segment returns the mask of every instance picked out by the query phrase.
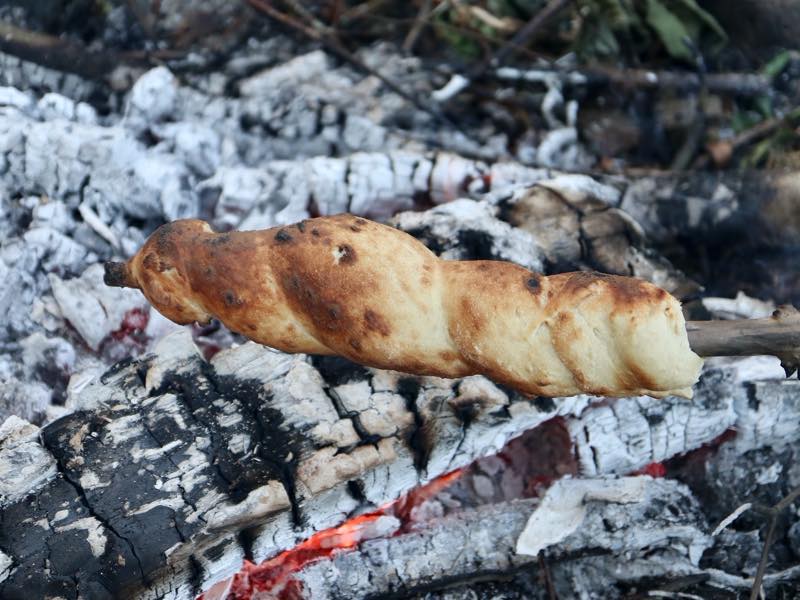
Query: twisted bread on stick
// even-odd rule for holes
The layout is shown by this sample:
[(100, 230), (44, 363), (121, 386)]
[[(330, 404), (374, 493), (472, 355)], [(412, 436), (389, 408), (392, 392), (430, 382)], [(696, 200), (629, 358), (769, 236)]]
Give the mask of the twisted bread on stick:
[(637, 279), (583, 272), (542, 276), (505, 261), (443, 261), (405, 232), (350, 215), (310, 219), (294, 225), (261, 231), (215, 234), (207, 223), (197, 220), (178, 221), (160, 227), (129, 262), (107, 264), (106, 284), (139, 288), (157, 310), (177, 323), (205, 322), (213, 317), (252, 340), (286, 352), (339, 355), (367, 366), (453, 378), (477, 373), (524, 392), (544, 396), (564, 396), (585, 393), (614, 396), (646, 394), (658, 397), (673, 394), (689, 396), (703, 361), (690, 350), (679, 302), (662, 289)]

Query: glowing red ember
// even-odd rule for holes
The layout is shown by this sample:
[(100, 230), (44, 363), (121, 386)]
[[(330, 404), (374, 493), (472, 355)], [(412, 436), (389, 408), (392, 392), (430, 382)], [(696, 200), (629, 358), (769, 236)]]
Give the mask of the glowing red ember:
[(135, 308), (128, 311), (124, 316), (120, 328), (110, 334), (114, 339), (119, 340), (136, 333), (141, 333), (147, 326), (149, 319), (148, 313), (141, 308)]
[(280, 600), (301, 600), (304, 596), (299, 583), (291, 576), (308, 564), (329, 557), (334, 553), (354, 547), (366, 540), (394, 535), (401, 530), (402, 521), (407, 519), (412, 508), (425, 500), (434, 496), (454, 482), (465, 470), (458, 469), (410, 492), (405, 496), (374, 511), (357, 516), (339, 526), (318, 532), (293, 548), (257, 565), (245, 560), (242, 570), (230, 579), (217, 583), (201, 596), (197, 600), (248, 600), (258, 593), (260, 597), (274, 598)]
[(652, 462), (635, 472), (631, 475), (648, 475), (654, 478), (662, 478), (666, 476), (667, 472), (666, 466), (660, 462)]

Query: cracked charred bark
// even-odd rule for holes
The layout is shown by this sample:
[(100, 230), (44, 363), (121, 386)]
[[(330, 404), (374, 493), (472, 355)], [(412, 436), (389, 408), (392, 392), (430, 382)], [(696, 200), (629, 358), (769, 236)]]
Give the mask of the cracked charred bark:
[[(338, 359), (283, 355), (251, 343), (217, 354), (210, 363), (203, 362), (185, 331), (164, 338), (153, 357), (120, 363), (75, 398), (81, 409), (38, 431), (20, 420), (8, 423), (0, 436), (1, 471), (0, 596), (7, 598), (56, 596), (94, 598), (133, 596), (144, 598), (189, 598), (238, 570), (244, 557), (258, 562), (352, 516), (393, 500), (414, 487), (500, 450), (510, 438), (560, 415), (573, 435), (580, 467), (597, 472), (621, 472), (695, 448), (732, 424), (740, 428), (742, 450), (773, 444), (798, 418), (793, 393), (796, 381), (746, 383), (755, 376), (768, 377), (779, 365), (759, 370), (738, 360), (708, 368), (697, 391), (696, 407), (689, 410), (682, 400), (621, 399), (614, 406), (609, 422), (602, 399), (580, 397), (544, 402), (507, 393), (480, 376), (456, 380), (418, 378), (360, 367)], [(797, 415), (788, 419), (787, 407), (794, 407)]]
[(0, 547), (4, 558), (0, 594), (3, 598), (62, 597), (107, 598), (122, 596), (188, 598), (236, 571), (246, 556), (258, 562), (357, 512), (386, 503), (422, 483), (500, 449), (508, 439), (556, 415), (576, 412), (587, 399), (571, 399), (542, 411), (534, 402), (507, 394), (480, 376), (454, 381), (369, 370), (327, 358), (316, 369), (306, 357), (285, 355), (251, 344), (220, 353), (209, 363), (202, 362), (188, 336), (183, 333), (164, 338), (156, 358), (121, 363), (79, 395), (81, 409), (42, 429), (40, 434), (20, 421), (17, 428), (5, 431), (0, 447), (2, 461), (8, 461), (15, 432), (26, 430), (25, 444), (16, 444), (13, 467), (47, 474), (24, 482), (3, 474), (2, 489), (15, 491), (2, 497)]
[(652, 462), (660, 462), (713, 441), (730, 430), (736, 432), (736, 437), (730, 443), (738, 454), (764, 447), (783, 447), (800, 425), (800, 405), (797, 380), (783, 379), (779, 361), (771, 357), (752, 357), (741, 359), (712, 359), (707, 361), (691, 400), (671, 397), (658, 401), (648, 397), (625, 398), (610, 404), (599, 404), (589, 407), (581, 416), (568, 418), (566, 424), (572, 438), (580, 472), (588, 476), (629, 473), (642, 468)]
[[(365, 541), (356, 551), (334, 554), (331, 559), (309, 564), (293, 576), (299, 587), (301, 597), (318, 599), (405, 598), (418, 594), (429, 594), (449, 588), (466, 589), (482, 581), (507, 581), (515, 572), (528, 571), (536, 581), (538, 557), (517, 554), (515, 546), (528, 518), (540, 502), (535, 499), (492, 504), (453, 512), (443, 517), (417, 523), (399, 536)], [(642, 502), (627, 505), (589, 501), (587, 515), (578, 531), (546, 550), (557, 590), (565, 597), (602, 588), (607, 597), (616, 597), (614, 584), (622, 578), (632, 583), (643, 577), (664, 577), (698, 571), (697, 564), (702, 551), (709, 543), (705, 520), (688, 488), (674, 481), (644, 478), (647, 490)], [(546, 587), (537, 582), (520, 597), (547, 598)], [(617, 564), (622, 554), (630, 568), (622, 575)]]

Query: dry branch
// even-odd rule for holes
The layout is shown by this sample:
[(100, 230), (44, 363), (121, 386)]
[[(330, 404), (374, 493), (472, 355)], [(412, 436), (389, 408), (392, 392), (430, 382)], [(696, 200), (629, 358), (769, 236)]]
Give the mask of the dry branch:
[(407, 100), (419, 109), (428, 113), (442, 123), (452, 126), (448, 118), (438, 108), (423, 101), (415, 95), (407, 91), (391, 79), (371, 67), (341, 44), (328, 30), (309, 26), (303, 22), (274, 8), (270, 3), (263, 0), (247, 0), (248, 4), (265, 15), (295, 30), (311, 39), (320, 43), (333, 53), (352, 64), (359, 69), (377, 78), (389, 89)]
[(92, 79), (101, 79), (122, 63), (119, 56), (112, 52), (91, 52), (84, 46), (78, 42), (33, 31), (25, 30), (0, 20), (0, 50), (30, 61), (52, 68), (80, 75)]
[(526, 46), (542, 28), (546, 24), (556, 15), (570, 4), (572, 0), (552, 0), (538, 12), (518, 31), (494, 53), (484, 61), (472, 69), (467, 76), (456, 75), (441, 89), (434, 92), (434, 97), (441, 102), (447, 102), (469, 87), (473, 81), (480, 77), (492, 67), (496, 67), (503, 63), (511, 53)]
[(666, 89), (684, 92), (699, 91), (703, 85), (709, 92), (716, 93), (751, 96), (763, 93), (771, 85), (768, 77), (751, 73), (709, 73), (702, 76), (692, 72), (660, 71), (637, 69), (617, 69), (610, 67), (599, 67), (572, 69), (567, 70), (552, 68), (520, 69), (505, 67), (495, 70), (494, 75), (501, 80), (524, 82), (542, 82), (548, 80), (558, 81), (562, 84), (575, 85), (613, 86), (625, 88)]

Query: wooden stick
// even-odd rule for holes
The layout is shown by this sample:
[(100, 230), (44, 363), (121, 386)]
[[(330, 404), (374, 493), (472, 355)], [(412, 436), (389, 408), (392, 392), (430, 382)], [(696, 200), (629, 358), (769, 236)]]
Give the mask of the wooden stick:
[(800, 312), (792, 306), (781, 306), (768, 318), (745, 320), (691, 321), (685, 323), (691, 348), (701, 356), (730, 356), (771, 355), (780, 358), (788, 376), (800, 367)]

